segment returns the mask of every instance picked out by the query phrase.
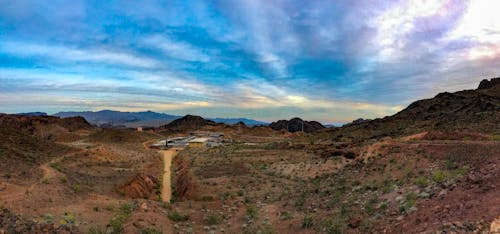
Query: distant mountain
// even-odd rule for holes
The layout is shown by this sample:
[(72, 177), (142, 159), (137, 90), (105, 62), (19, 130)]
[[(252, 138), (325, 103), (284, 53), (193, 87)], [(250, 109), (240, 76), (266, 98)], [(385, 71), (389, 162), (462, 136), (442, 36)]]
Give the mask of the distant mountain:
[[(60, 112), (53, 115), (64, 118), (67, 117), (82, 116), (89, 122), (94, 125), (105, 126), (137, 127), (142, 126), (158, 127), (167, 124), (172, 121), (180, 118), (183, 116), (177, 116), (149, 111), (143, 112), (126, 112), (107, 110), (103, 110), (95, 112), (91, 111), (77, 112)], [(268, 123), (245, 118), (212, 118), (211, 120), (217, 123), (234, 124), (239, 122), (243, 122), (247, 125), (251, 126), (258, 125), (267, 125)]]
[(340, 128), (333, 130), (333, 136), (340, 138), (344, 137), (356, 139), (369, 138), (378, 138), (386, 136), (398, 136), (412, 134), (432, 130), (443, 130), (447, 131), (464, 130), (488, 133), (500, 133), (500, 78), (495, 78), (490, 80), (483, 80), (477, 89), (473, 90), (466, 90), (453, 93), (444, 92), (437, 95), (433, 98), (421, 100), (412, 103), (408, 107), (392, 116), (371, 120), (357, 120)]
[(270, 123), (255, 120), (251, 119), (243, 118), (211, 118), (209, 119), (217, 123), (233, 124), (237, 124), (240, 122), (245, 123), (243, 124), (250, 126), (263, 125), (267, 125)]
[(286, 130), (290, 132), (300, 132), (298, 131), (311, 132), (326, 128), (322, 124), (316, 121), (305, 121), (299, 118), (293, 118), (289, 120), (280, 120), (276, 122), (270, 123), (269, 127), (275, 130)]
[(114, 126), (121, 125), (129, 127), (143, 126), (159, 126), (174, 120), (180, 118), (180, 116), (171, 115), (149, 111), (143, 112), (124, 112), (108, 110), (103, 110), (95, 112), (91, 111), (79, 112), (60, 112), (53, 115), (64, 118), (69, 117), (80, 116), (84, 118), (92, 124), (99, 125), (110, 125)]
[(28, 112), (26, 113), (19, 113), (16, 115), (31, 116), (47, 116), (47, 113), (43, 112)]

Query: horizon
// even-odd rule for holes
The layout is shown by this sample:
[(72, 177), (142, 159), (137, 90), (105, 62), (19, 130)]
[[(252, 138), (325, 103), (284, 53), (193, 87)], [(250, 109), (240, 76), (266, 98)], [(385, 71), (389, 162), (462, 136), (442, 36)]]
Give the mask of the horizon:
[[(188, 115), (193, 115), (197, 116), (197, 115), (190, 113), (183, 114), (179, 115), (163, 112), (158, 112), (150, 110), (138, 111), (122, 111), (106, 109), (99, 110), (93, 111), (89, 110), (77, 111), (66, 111), (54, 112), (50, 113), (50, 112), (37, 111), (10, 113), (2, 113), (5, 114), (20, 114), (37, 113), (41, 113), (46, 114), (50, 116), (53, 116), (59, 113), (70, 112), (92, 112), (94, 113), (104, 111), (115, 111), (125, 113), (132, 113), (151, 112), (179, 117), (181, 118)], [(239, 116), (241, 117), (230, 117), (232, 118), (222, 117), (200, 116), (205, 119), (244, 119), (262, 122), (268, 124), (284, 119), (267, 120), (250, 118)], [(350, 122), (323, 122), (312, 119), (306, 119), (299, 116), (295, 116), (288, 119), (283, 120), (289, 120), (293, 118), (299, 118), (305, 121), (316, 121), (326, 126), (326, 125), (341, 126)]]
[(393, 115), (414, 101), (432, 97), (441, 92), (451, 92), (476, 88), (482, 79), (497, 77), (500, 73), (500, 20), (495, 13), (500, 3), (485, 0), (452, 2), (448, 1), (317, 1), (313, 2), (259, 1), (162, 2), (154, 1), (120, 3), (81, 1), (62, 2), (44, 1), (0, 1), (0, 112), (6, 113), (116, 110), (134, 112), (150, 110), (156, 112), (182, 116), (188, 113), (209, 118), (245, 118), (268, 122), (296, 117), (328, 124), (346, 123), (358, 118), (371, 119)]

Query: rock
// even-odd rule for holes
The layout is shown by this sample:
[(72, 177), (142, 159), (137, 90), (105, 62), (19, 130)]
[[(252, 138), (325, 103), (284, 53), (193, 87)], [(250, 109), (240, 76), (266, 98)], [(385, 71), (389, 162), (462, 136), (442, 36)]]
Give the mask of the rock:
[(126, 184), (117, 189), (118, 191), (124, 194), (128, 197), (133, 198), (143, 198), (151, 196), (153, 193), (155, 188), (159, 187), (159, 182), (154, 176), (141, 173), (136, 175), (133, 179)]
[(480, 83), (478, 87), (478, 89), (485, 89), (493, 87), (500, 84), (500, 78), (492, 78), (491, 80), (483, 79)]
[(413, 206), (408, 209), (408, 213), (410, 213), (414, 212), (418, 210), (415, 206)]
[(397, 196), (395, 199), (396, 202), (402, 202), (404, 198), (401, 196)]
[(430, 196), (430, 194), (426, 192), (422, 192), (418, 194), (417, 197), (422, 198), (429, 198)]
[(354, 216), (350, 218), (348, 222), (348, 226), (352, 228), (358, 228), (361, 223), (361, 217), (357, 216)]
[(145, 202), (141, 203), (141, 204), (139, 208), (141, 211), (146, 212), (148, 211), (148, 207), (146, 203)]
[(498, 216), (495, 220), (494, 219), (490, 225), (490, 233), (500, 233), (500, 216)]

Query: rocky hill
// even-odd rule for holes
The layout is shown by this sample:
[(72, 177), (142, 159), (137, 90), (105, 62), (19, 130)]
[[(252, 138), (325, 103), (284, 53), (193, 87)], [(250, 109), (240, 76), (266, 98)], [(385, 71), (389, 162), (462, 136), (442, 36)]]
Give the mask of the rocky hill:
[(213, 121), (209, 120), (203, 118), (199, 116), (191, 115), (187, 115), (183, 117), (175, 120), (167, 124), (160, 127), (160, 129), (165, 129), (173, 131), (190, 131), (199, 129), (205, 126), (214, 126), (218, 124)]
[(90, 124), (80, 117), (61, 119), (57, 117), (49, 116), (28, 116), (0, 114), (0, 159), (2, 163), (0, 165), (0, 170), (10, 176), (14, 177), (19, 174), (29, 178), (36, 175), (34, 171), (29, 167), (45, 162), (56, 155), (69, 152), (71, 149), (61, 144), (56, 143), (56, 141), (64, 141), (78, 138), (78, 131), (86, 131), (91, 128)]
[(338, 129), (332, 130), (334, 137), (340, 138), (344, 137), (361, 139), (372, 138), (377, 138), (387, 136), (398, 136), (432, 130), (465, 130), (488, 133), (500, 133), (500, 79), (496, 78), (489, 80), (483, 80), (477, 89), (473, 90), (466, 90), (453, 93), (444, 92), (437, 95), (433, 98), (416, 101), (403, 110), (392, 116), (376, 119), (369, 121), (359, 121), (356, 123), (352, 123)]
[(293, 118), (289, 120), (280, 120), (276, 122), (272, 122), (269, 126), (271, 128), (275, 130), (286, 130), (290, 132), (300, 132), (298, 131), (311, 132), (326, 128), (322, 125), (322, 124), (316, 121), (305, 121), (299, 118)]

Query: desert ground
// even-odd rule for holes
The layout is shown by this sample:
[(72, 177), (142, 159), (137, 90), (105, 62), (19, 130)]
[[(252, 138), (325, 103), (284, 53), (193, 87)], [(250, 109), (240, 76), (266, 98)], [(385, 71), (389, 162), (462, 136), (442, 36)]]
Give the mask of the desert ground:
[[(137, 132), (133, 130), (113, 130), (91, 129), (72, 132), (70, 137), (64, 135), (53, 143), (64, 148), (63, 152), (57, 152), (32, 166), (12, 165), (15, 170), (3, 172), (0, 182), (0, 195), (3, 209), (2, 224), (5, 231), (52, 230), (60, 232), (109, 233), (307, 233), (425, 232), (436, 231), (463, 233), (488, 231), (492, 222), (500, 213), (499, 179), (500, 145), (498, 136), (465, 134), (462, 139), (448, 139), (459, 133), (427, 132), (400, 137), (354, 143), (326, 140), (315, 134), (284, 134), (271, 138), (255, 138), (233, 134), (231, 142), (217, 147), (188, 147), (165, 150), (148, 148), (152, 142), (162, 139), (163, 135), (153, 132)], [(15, 213), (24, 224), (9, 223), (7, 212)]]

